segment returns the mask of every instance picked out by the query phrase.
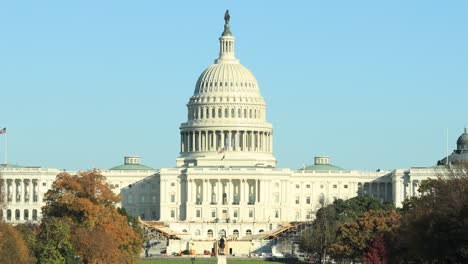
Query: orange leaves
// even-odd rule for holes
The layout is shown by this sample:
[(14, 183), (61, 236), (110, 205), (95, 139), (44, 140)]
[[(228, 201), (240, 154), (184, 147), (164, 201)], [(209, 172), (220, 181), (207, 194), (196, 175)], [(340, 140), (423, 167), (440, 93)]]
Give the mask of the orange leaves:
[(105, 181), (105, 177), (100, 174), (96, 171), (90, 171), (86, 172), (81, 172), (76, 175), (71, 175), (67, 173), (62, 173), (58, 175), (51, 189), (46, 196), (46, 205), (43, 209), (44, 219), (54, 218), (71, 219), (70, 227), (73, 234), (70, 239), (74, 249), (84, 262), (89, 263), (136, 263), (138, 255), (141, 249), (142, 241), (140, 235), (128, 224), (127, 217), (119, 214), (115, 206), (120, 200), (119, 196), (114, 194)]
[(31, 262), (31, 257), (22, 235), (17, 231), (10, 225), (5, 223), (0, 223), (0, 259), (1, 263), (6, 263), (25, 264)]
[(361, 217), (356, 219), (354, 222), (342, 225), (338, 229), (336, 243), (332, 244), (330, 250), (331, 254), (339, 259), (341, 258), (358, 259), (366, 253), (374, 240), (377, 236), (394, 235), (400, 224), (400, 215), (394, 210), (370, 210)]

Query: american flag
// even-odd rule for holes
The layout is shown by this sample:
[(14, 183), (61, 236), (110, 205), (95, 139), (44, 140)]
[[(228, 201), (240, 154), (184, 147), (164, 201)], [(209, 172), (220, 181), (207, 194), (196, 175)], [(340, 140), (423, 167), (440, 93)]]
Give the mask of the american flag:
[(6, 134), (7, 131), (5, 126), (4, 128), (0, 130), (0, 134)]

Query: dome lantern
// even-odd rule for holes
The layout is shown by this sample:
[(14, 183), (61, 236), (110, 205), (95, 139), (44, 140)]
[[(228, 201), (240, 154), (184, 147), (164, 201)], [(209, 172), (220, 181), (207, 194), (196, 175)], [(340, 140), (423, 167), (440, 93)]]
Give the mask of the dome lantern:
[(220, 47), (219, 58), (215, 60), (215, 63), (239, 63), (239, 61), (235, 58), (234, 51), (234, 45), (235, 39), (230, 30), (230, 19), (229, 10), (227, 10), (224, 19), (225, 19), (224, 30), (220, 38), (219, 37)]

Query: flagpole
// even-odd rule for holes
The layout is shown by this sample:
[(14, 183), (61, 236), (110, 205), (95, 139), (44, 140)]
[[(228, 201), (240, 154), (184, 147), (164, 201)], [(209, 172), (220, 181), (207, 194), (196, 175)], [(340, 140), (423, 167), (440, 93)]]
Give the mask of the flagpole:
[(5, 130), (4, 137), (5, 135), (4, 140), (4, 165), (7, 165), (7, 134)]

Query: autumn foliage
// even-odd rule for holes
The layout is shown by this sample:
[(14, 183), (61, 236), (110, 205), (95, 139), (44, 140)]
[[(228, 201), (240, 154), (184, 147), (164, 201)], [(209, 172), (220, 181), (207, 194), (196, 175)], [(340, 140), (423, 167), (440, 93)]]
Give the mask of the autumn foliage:
[(0, 223), (0, 263), (7, 263), (24, 264), (31, 263), (31, 257), (27, 246), (20, 232), (10, 225), (5, 223)]
[[(45, 231), (50, 223), (47, 221), (54, 221), (57, 229), (57, 220), (59, 227), (65, 225), (66, 230), (62, 229), (60, 234), (63, 238), (60, 242), (56, 243), (56, 247), (62, 246), (61, 242), (66, 241), (70, 244), (71, 248), (84, 263), (136, 263), (141, 249), (142, 241), (140, 234), (129, 224), (125, 215), (120, 214), (117, 210), (116, 205), (119, 201), (119, 196), (115, 195), (105, 181), (105, 177), (94, 170), (73, 175), (66, 173), (59, 174), (51, 189), (46, 195), (46, 205), (43, 209), (43, 221), (41, 232)], [(58, 252), (64, 251), (57, 248)]]

